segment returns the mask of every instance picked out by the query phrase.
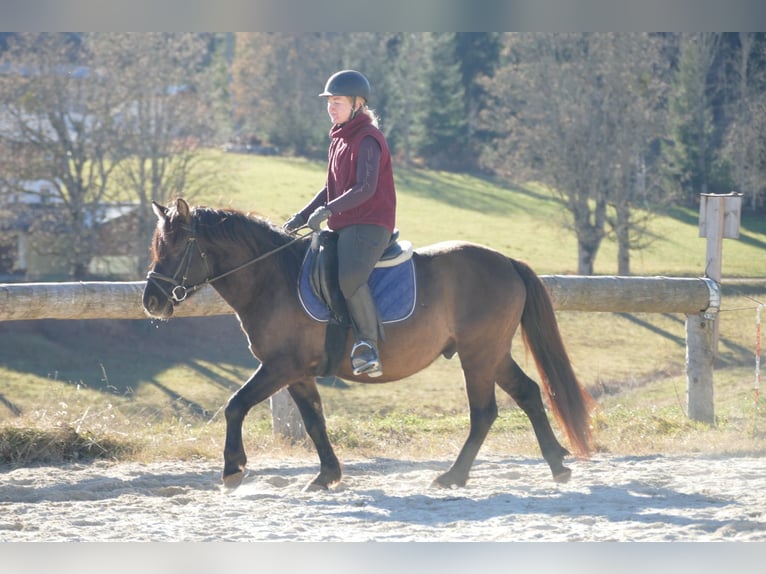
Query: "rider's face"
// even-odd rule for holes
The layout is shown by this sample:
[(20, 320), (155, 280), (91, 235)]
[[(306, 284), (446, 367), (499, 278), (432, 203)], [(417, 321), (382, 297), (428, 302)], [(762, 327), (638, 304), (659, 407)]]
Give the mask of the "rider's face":
[[(333, 124), (341, 124), (347, 122), (351, 117), (352, 111), (352, 98), (345, 96), (329, 96), (327, 99), (327, 110)], [(357, 107), (362, 104), (357, 103)]]

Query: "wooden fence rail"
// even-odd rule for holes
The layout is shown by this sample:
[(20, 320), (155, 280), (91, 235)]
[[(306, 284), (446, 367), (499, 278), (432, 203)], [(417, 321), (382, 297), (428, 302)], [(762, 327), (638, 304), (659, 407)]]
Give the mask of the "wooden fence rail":
[[(712, 306), (717, 307), (709, 279), (699, 278), (631, 277), (605, 276), (571, 276), (552, 275), (541, 277), (551, 295), (556, 310), (604, 312), (695, 313), (705, 312)], [(146, 318), (141, 302), (145, 281), (129, 282), (88, 282), (0, 284), (0, 321), (44, 319), (137, 319)], [(175, 316), (184, 317), (229, 314), (234, 311), (209, 287), (205, 287), (176, 308)]]

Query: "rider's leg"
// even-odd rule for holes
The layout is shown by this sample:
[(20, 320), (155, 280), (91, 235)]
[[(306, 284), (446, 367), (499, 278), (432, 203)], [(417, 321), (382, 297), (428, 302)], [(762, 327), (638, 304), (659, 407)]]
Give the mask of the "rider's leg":
[(371, 273), (390, 240), (390, 232), (385, 228), (373, 225), (353, 225), (339, 230), (338, 247), (338, 271), (340, 288), (347, 302), (349, 312), (351, 316), (355, 334), (355, 344), (351, 355), (352, 368), (356, 374), (378, 375), (382, 372), (378, 355), (378, 319), (376, 307), (367, 283)]

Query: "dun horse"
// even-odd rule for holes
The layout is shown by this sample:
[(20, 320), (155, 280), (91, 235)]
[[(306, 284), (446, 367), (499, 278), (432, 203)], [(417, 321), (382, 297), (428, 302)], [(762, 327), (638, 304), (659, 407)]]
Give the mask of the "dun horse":
[[(562, 463), (569, 452), (557, 439), (548, 420), (539, 385), (525, 374), (511, 355), (511, 342), (520, 325), (525, 343), (531, 350), (552, 412), (565, 432), (571, 448), (579, 456), (588, 457), (590, 439), (589, 396), (577, 381), (561, 338), (550, 299), (542, 281), (527, 265), (488, 248), (465, 242), (445, 242), (416, 250), (413, 256), (417, 289), (416, 303), (410, 318), (387, 325), (380, 348), (383, 376), (374, 379), (352, 375), (348, 359), (342, 362), (336, 374), (346, 380), (374, 384), (399, 380), (423, 369), (441, 355), (449, 358), (458, 355), (464, 375), (470, 412), (469, 434), (453, 465), (433, 482), (442, 487), (464, 486), (476, 456), (498, 412), (495, 393), (496, 385), (509, 394), (527, 415), (555, 481), (568, 481), (571, 471)], [(249, 410), (286, 386), (298, 409), (319, 456), (320, 470), (306, 488), (325, 489), (341, 480), (341, 467), (330, 442), (315, 377), (324, 360), (326, 325), (308, 315), (301, 303), (296, 287), (302, 262), (311, 242), (308, 237), (298, 239), (267, 221), (235, 211), (190, 206), (181, 198), (169, 207), (153, 204), (158, 222), (151, 246), (153, 259), (143, 297), (144, 310), (152, 317), (171, 318), (175, 306), (208, 282), (236, 312), (253, 354), (262, 364), (229, 400), (225, 408), (226, 432), (222, 481), (227, 488), (235, 488), (242, 482), (247, 460), (242, 439), (242, 423)], [(349, 336), (346, 358), (352, 341)]]

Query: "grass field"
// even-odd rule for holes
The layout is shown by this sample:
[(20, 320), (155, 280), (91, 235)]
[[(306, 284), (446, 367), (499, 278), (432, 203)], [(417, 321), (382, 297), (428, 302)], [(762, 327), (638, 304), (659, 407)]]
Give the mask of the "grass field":
[[(0, 323), (0, 460), (16, 464), (94, 457), (145, 459), (165, 458), (220, 457), (223, 443), (223, 404), (256, 367), (233, 315), (217, 318), (158, 321), (48, 321)], [(686, 419), (684, 315), (627, 314), (559, 312), (560, 326), (578, 376), (596, 398), (600, 407), (594, 418), (594, 433), (599, 450), (626, 453), (669, 452), (764, 452), (766, 421), (762, 399), (755, 401), (755, 308), (766, 300), (766, 220), (744, 216), (739, 240), (725, 240), (723, 257), (724, 291), (720, 321), (721, 335), (715, 373), (716, 424), (713, 428)], [(447, 239), (463, 239), (483, 243), (529, 263), (539, 274), (566, 274), (575, 272), (576, 241), (565, 227), (565, 211), (550, 193), (534, 186), (519, 188), (465, 175), (415, 170), (398, 171), (399, 225), (403, 236), (419, 246)], [(441, 359), (421, 374), (389, 385), (346, 384), (337, 380), (324, 381), (321, 390), (331, 436), (340, 452), (379, 455), (453, 457), (467, 434), (468, 414), (458, 361)], [(191, 199), (192, 203), (232, 207), (258, 213), (280, 222), (302, 206), (323, 183), (324, 165), (299, 159), (213, 153), (210, 158), (218, 167), (216, 188)], [(652, 220), (652, 245), (632, 255), (633, 274), (696, 277), (704, 271), (705, 243), (698, 235), (696, 212), (675, 209)], [(538, 455), (529, 423), (504, 394), (498, 394), (501, 413), (484, 447), (489, 451)], [(298, 449), (272, 436), (268, 403), (254, 407), (244, 425), (248, 454)], [(608, 239), (598, 254), (596, 273), (616, 273), (616, 246)], [(524, 367), (537, 376), (518, 342), (515, 353)]]

